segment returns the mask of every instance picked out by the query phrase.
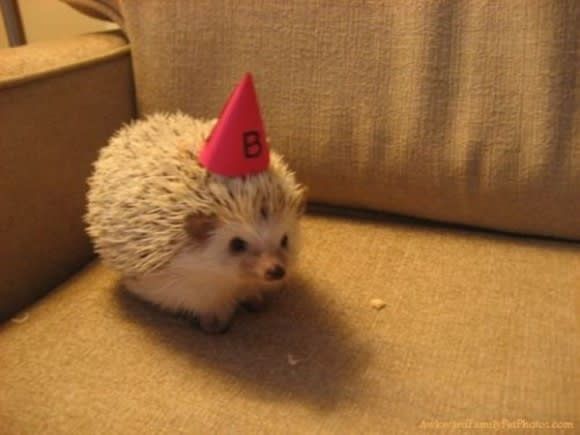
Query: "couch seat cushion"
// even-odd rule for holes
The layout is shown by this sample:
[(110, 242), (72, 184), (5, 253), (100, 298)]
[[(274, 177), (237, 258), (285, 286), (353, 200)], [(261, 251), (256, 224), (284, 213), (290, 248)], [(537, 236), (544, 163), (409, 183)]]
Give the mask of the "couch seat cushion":
[[(464, 421), (509, 423), (517, 420), (574, 423), (577, 399), (578, 327), (575, 318), (575, 296), (580, 280), (579, 245), (418, 224), (408, 221), (311, 215), (304, 220), (305, 245), (299, 272), (266, 312), (258, 314), (239, 313), (230, 332), (222, 336), (206, 336), (185, 321), (161, 313), (120, 290), (117, 274), (96, 262), (0, 329), (0, 419), (4, 433), (334, 433), (423, 433), (427, 424)], [(369, 302), (378, 297), (387, 305), (376, 311)]]

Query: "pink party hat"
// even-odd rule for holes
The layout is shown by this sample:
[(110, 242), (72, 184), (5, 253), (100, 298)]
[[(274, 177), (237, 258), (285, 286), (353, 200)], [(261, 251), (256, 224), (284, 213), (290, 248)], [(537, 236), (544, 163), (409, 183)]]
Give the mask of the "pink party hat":
[(246, 73), (240, 84), (236, 87), (223, 108), (220, 117), (200, 153), (199, 158), (200, 163), (209, 171), (223, 176), (236, 177), (248, 175), (265, 171), (269, 165), (269, 145), (266, 140), (265, 131), (251, 74)]

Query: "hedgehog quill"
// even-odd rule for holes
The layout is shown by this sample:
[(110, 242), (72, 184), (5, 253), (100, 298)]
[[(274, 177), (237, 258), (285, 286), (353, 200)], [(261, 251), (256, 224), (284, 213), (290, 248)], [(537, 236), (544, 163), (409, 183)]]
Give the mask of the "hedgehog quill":
[(265, 293), (279, 288), (292, 268), (299, 250), (299, 221), (305, 205), (305, 191), (280, 156), (268, 148), (251, 75), (247, 74), (228, 101), (219, 120), (196, 120), (184, 114), (156, 114), (123, 127), (101, 151), (89, 181), (88, 204), (86, 216), (87, 231), (102, 261), (122, 274), (124, 285), (129, 291), (167, 311), (194, 315), (203, 330), (209, 333), (225, 332), (238, 305), (243, 304), (254, 309), (260, 308)]

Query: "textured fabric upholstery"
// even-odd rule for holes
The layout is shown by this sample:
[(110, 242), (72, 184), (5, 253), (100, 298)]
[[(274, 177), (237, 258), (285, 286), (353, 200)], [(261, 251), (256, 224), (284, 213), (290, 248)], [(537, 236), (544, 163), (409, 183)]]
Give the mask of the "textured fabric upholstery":
[[(3, 433), (120, 433), (124, 434), (229, 433), (252, 434), (395, 434), (434, 433), (420, 428), (422, 421), (506, 421), (577, 422), (578, 328), (575, 318), (574, 298), (580, 277), (578, 245), (473, 232), (436, 226), (428, 227), (392, 220), (381, 221), (310, 216), (304, 224), (305, 247), (299, 272), (264, 314), (239, 313), (230, 331), (222, 336), (209, 336), (136, 300), (118, 288), (118, 276), (96, 263), (18, 317), (21, 323), (10, 322), (0, 327), (0, 419)], [(372, 298), (383, 298), (387, 307), (377, 312), (368, 304)]]
[(54, 75), (64, 70), (71, 69), (77, 69), (85, 63), (95, 63), (96, 59), (127, 56), (128, 52), (127, 42), (120, 31), (105, 32), (80, 35), (73, 38), (38, 42), (14, 49), (15, 48), (0, 49), (0, 79), (3, 87), (12, 87), (20, 81), (30, 81), (35, 77)]
[(85, 206), (86, 179), (99, 150), (115, 130), (134, 116), (134, 98), (129, 54), (125, 39), (115, 34), (95, 34), (58, 42), (0, 50), (0, 320), (35, 300), (85, 264), (92, 256), (90, 245), (85, 234), (81, 217)]
[(310, 188), (312, 200), (336, 205), (382, 210), (497, 229), (580, 239), (580, 143), (579, 76), (580, 4), (577, 0), (443, 1), (374, 0), (368, 1), (300, 0), (289, 2), (254, 0), (237, 1), (183, 0), (164, 2), (129, 0), (72, 0), (74, 4), (98, 10), (121, 24), (132, 43), (139, 112), (183, 110), (197, 117), (215, 117), (233, 86), (246, 70), (254, 72), (268, 130), (274, 146), (284, 154)]

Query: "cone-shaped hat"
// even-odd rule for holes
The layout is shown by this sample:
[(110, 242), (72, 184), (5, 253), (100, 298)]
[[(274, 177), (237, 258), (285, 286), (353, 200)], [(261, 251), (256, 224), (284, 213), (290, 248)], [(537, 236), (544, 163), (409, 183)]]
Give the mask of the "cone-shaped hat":
[(208, 171), (224, 176), (235, 177), (253, 174), (266, 170), (269, 165), (269, 145), (266, 140), (265, 131), (251, 74), (247, 73), (230, 96), (213, 130), (199, 154), (199, 161)]

